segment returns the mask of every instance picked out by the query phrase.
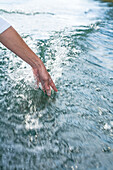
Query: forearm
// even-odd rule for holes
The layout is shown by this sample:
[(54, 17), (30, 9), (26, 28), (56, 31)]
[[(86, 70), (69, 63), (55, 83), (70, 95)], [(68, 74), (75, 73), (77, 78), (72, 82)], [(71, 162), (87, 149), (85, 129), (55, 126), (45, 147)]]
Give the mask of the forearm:
[(0, 34), (0, 42), (6, 46), (9, 49), (13, 52), (30, 65), (33, 69), (34, 74), (37, 81), (37, 86), (41, 81), (42, 88), (44, 92), (46, 91), (48, 96), (52, 95), (51, 94), (51, 88), (52, 86), (53, 90), (57, 92), (57, 89), (54, 83), (46, 69), (43, 63), (35, 53), (31, 50), (20, 36), (13, 27), (9, 27), (9, 28), (5, 30), (5, 31)]
[(42, 62), (36, 54), (31, 50), (20, 36), (13, 27), (9, 27), (7, 30), (0, 34), (0, 42), (3, 44), (9, 49), (17, 55), (26, 62), (33, 68), (37, 67), (41, 67), (39, 66), (43, 63)]

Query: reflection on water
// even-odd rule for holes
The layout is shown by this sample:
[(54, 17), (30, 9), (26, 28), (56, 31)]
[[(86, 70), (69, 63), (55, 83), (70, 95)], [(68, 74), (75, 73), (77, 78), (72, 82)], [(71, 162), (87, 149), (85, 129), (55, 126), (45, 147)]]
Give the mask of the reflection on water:
[[(71, 5), (69, 1), (57, 1), (53, 4), (50, 0), (39, 2), (40, 5), (35, 6), (36, 0), (30, 1), (21, 1), (17, 2), (10, 0), (8, 3), (0, 1), (1, 9), (0, 14), (14, 23), (24, 39), (28, 44), (42, 59), (56, 84), (58, 90), (57, 94), (52, 91), (52, 95), (50, 98), (43, 94), (42, 90), (36, 88), (31, 69), (28, 65), (8, 50), (2, 45), (0, 45), (0, 169), (61, 169), (112, 169), (113, 165), (113, 78), (113, 30), (113, 24), (112, 20), (113, 6), (111, 3), (103, 3), (96, 1), (72, 1)], [(25, 3), (28, 8), (22, 7)], [(11, 7), (12, 1), (13, 3), (13, 11)], [(63, 4), (65, 8), (60, 5)]]

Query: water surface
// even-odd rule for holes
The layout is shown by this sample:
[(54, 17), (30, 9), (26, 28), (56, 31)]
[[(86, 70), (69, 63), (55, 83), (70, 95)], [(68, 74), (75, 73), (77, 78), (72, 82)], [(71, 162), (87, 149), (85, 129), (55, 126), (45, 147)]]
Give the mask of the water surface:
[(12, 0), (7, 1), (0, 0), (0, 15), (8, 20), (16, 29), (21, 35), (26, 42), (43, 61), (52, 77), (58, 89), (58, 93), (53, 92), (50, 98), (43, 94), (42, 89), (37, 89), (33, 77), (31, 68), (24, 62), (0, 44), (0, 169), (24, 169), (28, 170), (47, 169), (73, 169), (91, 169), (112, 170), (113, 164), (113, 3), (89, 0), (70, 0), (55, 0), (54, 2), (51, 0), (42, 1), (32, 0), (22, 0), (18, 1)]

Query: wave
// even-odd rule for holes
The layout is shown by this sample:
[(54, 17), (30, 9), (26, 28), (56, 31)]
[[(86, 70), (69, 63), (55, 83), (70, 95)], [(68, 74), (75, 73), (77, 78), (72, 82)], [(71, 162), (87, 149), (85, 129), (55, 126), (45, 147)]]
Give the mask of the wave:
[(13, 11), (9, 11), (2, 9), (0, 9), (0, 13), (14, 14), (27, 15), (44, 15), (42, 14), (49, 15), (56, 15), (54, 13), (48, 12), (27, 12), (19, 11), (15, 11), (11, 10)]

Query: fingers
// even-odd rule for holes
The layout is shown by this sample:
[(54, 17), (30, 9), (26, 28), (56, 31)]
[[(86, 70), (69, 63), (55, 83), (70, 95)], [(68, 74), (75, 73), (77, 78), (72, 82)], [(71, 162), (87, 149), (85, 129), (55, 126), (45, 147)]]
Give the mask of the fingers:
[(57, 92), (58, 91), (52, 79), (50, 77), (49, 82), (50, 86), (52, 87), (55, 92)]
[(50, 88), (51, 86), (56, 93), (58, 91), (52, 79), (51, 80), (49, 79), (50, 80), (40, 84), (42, 84), (42, 89), (44, 92), (44, 94), (46, 90), (47, 95), (50, 96), (51, 96), (51, 88)]
[(46, 90), (47, 95), (50, 96), (51, 96), (51, 89), (50, 88)]
[(33, 70), (34, 76), (37, 83), (37, 87), (39, 88), (39, 83), (41, 82), (43, 92), (45, 93), (46, 92), (48, 96), (51, 96), (51, 86), (56, 93), (58, 91), (52, 79), (51, 78), (51, 77), (47, 71), (45, 69), (44, 71), (42, 70), (39, 72), (36, 68), (34, 69)]
[(42, 89), (45, 94), (45, 89), (41, 83), (42, 87)]
[(49, 85), (48, 81), (41, 83), (42, 87), (42, 89), (44, 92), (44, 94), (46, 90), (47, 95), (50, 96), (51, 96), (51, 89)]
[(51, 86), (56, 93), (58, 91), (52, 79), (51, 80), (51, 76), (49, 74), (49, 79), (47, 80), (43, 83), (42, 82), (43, 91), (45, 92), (46, 90), (47, 95), (50, 96), (51, 96), (51, 88), (50, 88)]

